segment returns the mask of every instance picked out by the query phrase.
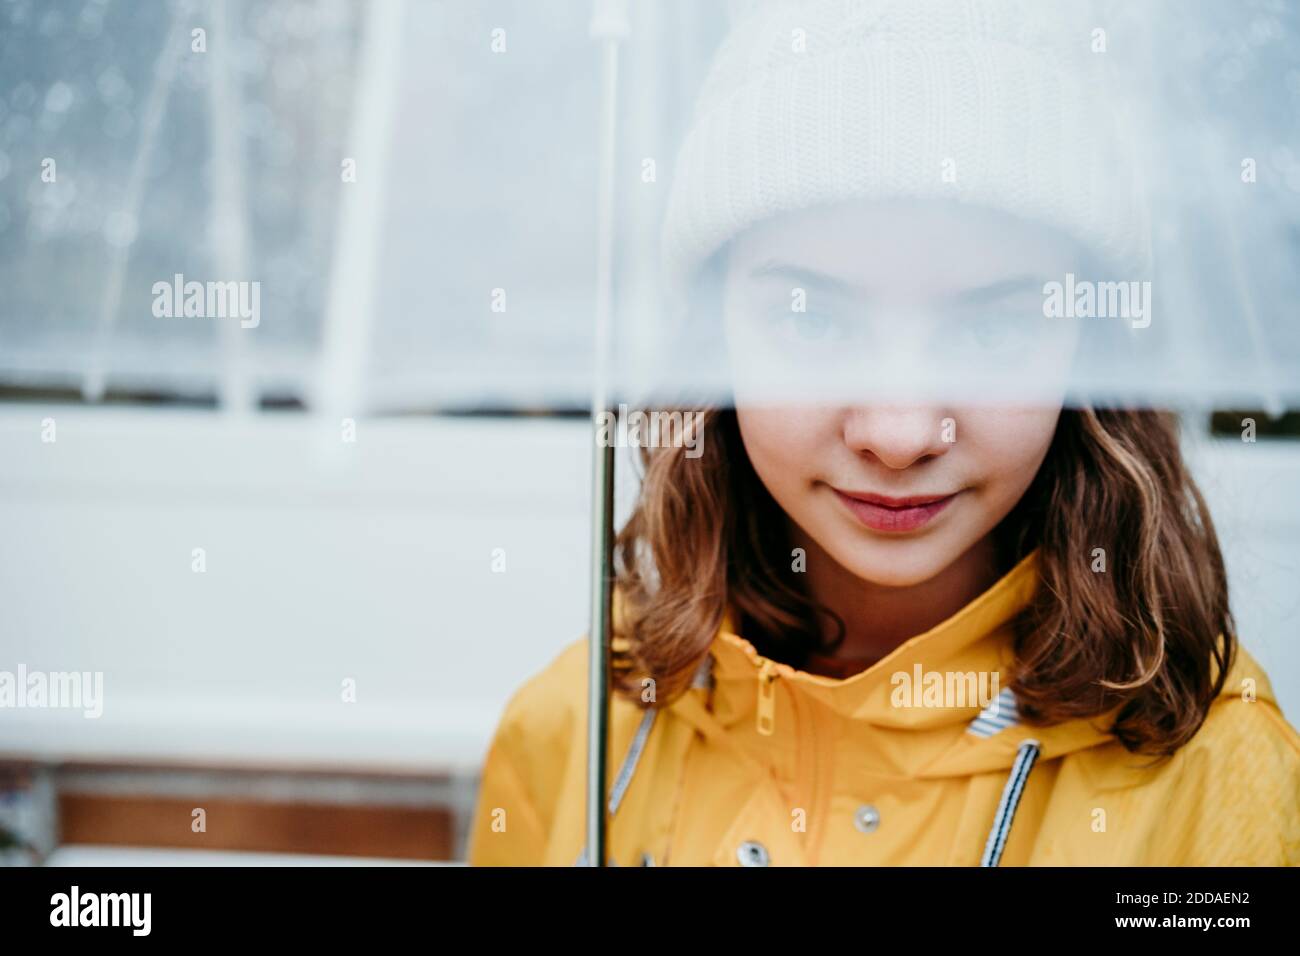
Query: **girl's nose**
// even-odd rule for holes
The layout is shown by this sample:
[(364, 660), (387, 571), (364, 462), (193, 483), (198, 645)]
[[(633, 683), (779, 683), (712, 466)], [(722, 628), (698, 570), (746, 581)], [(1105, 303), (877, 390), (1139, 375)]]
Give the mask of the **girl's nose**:
[(944, 454), (955, 439), (955, 423), (940, 410), (932, 407), (874, 405), (850, 410), (845, 415), (843, 437), (846, 444), (857, 454), (874, 458), (887, 467), (900, 470)]

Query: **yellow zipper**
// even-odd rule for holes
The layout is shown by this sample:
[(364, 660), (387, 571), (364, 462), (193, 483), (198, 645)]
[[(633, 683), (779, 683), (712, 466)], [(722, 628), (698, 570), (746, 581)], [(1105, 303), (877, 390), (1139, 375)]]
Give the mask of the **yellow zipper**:
[(778, 675), (774, 662), (765, 658), (761, 665), (758, 677), (758, 691), (756, 717), (758, 734), (769, 736), (774, 733), (775, 713), (775, 681)]

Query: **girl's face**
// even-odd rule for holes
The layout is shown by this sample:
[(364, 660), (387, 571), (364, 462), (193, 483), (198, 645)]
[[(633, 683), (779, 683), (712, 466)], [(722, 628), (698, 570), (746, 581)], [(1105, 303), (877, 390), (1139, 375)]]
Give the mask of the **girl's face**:
[[(1077, 269), (1074, 246), (1054, 232), (993, 213), (951, 203), (843, 204), (802, 212), (752, 228), (733, 243), (724, 278), (723, 308), (740, 431), (753, 466), (770, 493), (807, 538), (857, 578), (884, 587), (908, 587), (931, 580), (984, 540), (1024, 494), (1045, 456), (1056, 428), (1077, 329), (1043, 317), (1043, 284)], [(894, 392), (883, 398), (796, 405), (768, 401), (771, 381), (856, 371), (929, 386), (956, 372), (988, 375), (990, 393), (998, 384), (1032, 382), (1019, 399), (989, 405), (918, 388), (916, 399)]]

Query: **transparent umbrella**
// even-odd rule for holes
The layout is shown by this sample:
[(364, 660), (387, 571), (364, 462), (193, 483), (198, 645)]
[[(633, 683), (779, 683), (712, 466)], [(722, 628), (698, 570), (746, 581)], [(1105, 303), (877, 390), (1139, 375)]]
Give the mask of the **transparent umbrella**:
[[(641, 411), (794, 404), (937, 406), (959, 434), (966, 405), (1141, 406), (1282, 411), (1300, 402), (1300, 11), (1276, 3), (852, 2), (778, 0), (550, 3), (504, 0), (490, 4), (320, 4), (315, 18), (288, 4), (224, 5), (199, 52), (190, 3), (115, 8), (12, 26), (0, 40), (27, 77), (0, 104), (0, 273), (9, 301), (0, 318), (0, 372), (6, 382), (66, 379), (92, 398), (122, 383), (157, 389), (172, 378), (211, 379), (226, 408), (245, 409), (255, 391), (290, 390), (331, 429), (357, 410), (465, 409), (589, 412), (594, 416), (587, 860), (605, 862), (614, 464), (611, 415), (628, 427)], [(267, 320), (254, 341), (227, 325), (159, 321), (149, 294), (157, 277), (238, 277), (255, 268), (264, 277)], [(40, 36), (114, 31), (148, 41), (140, 57), (114, 52), (79, 81), (41, 75)], [(19, 192), (15, 169), (38, 169), (47, 153), (77, 172)], [(210, 182), (212, 217), (189, 207), (197, 178)], [(49, 288), (51, 249), (79, 280)], [(96, 124), (72, 122), (84, 87)]]
[[(1276, 415), (1300, 399), (1300, 156), (1298, 149), (1300, 19), (1267, 3), (1230, 13), (1212, 4), (1116, 6), (990, 4), (988, 20), (971, 24), (955, 4), (760, 3), (737, 3), (707, 72), (679, 109), (692, 120), (678, 144), (662, 216), (622, 223), (623, 269), (613, 355), (606, 352), (609, 248), (602, 242), (598, 289), (597, 388), (593, 410), (803, 403), (974, 404), (1262, 409)], [(596, 456), (589, 721), (588, 859), (604, 861), (612, 453)], [(601, 150), (602, 209), (608, 214), (612, 181), (631, 194), (657, 181), (653, 156), (634, 166), (605, 140)], [(606, 50), (604, 136), (612, 130), (616, 44), (653, 46), (654, 22), (598, 33)], [(664, 62), (648, 82), (673, 75)]]

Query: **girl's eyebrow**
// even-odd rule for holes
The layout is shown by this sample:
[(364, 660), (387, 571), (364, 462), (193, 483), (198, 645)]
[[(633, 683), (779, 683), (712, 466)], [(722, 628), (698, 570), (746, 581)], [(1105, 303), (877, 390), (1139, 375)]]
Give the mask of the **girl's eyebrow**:
[[(844, 296), (866, 295), (861, 289), (845, 279), (815, 270), (774, 259), (769, 259), (754, 267), (749, 274), (753, 279), (779, 279), (799, 287), (815, 289), (822, 292)], [(1030, 292), (1041, 294), (1043, 282), (1040, 277), (1030, 274), (1022, 274), (977, 287), (966, 289), (952, 297), (952, 302), (964, 305), (983, 305), (1014, 295)]]
[(966, 305), (979, 305), (997, 301), (1010, 296), (1031, 291), (1041, 295), (1043, 283), (1039, 277), (1028, 274), (1024, 274), (966, 290), (954, 296), (954, 301)]
[(760, 279), (772, 278), (785, 280), (803, 288), (812, 288), (825, 292), (847, 296), (852, 295), (858, 291), (854, 285), (843, 279), (831, 275), (777, 260), (767, 260), (753, 268), (749, 274), (751, 278)]

